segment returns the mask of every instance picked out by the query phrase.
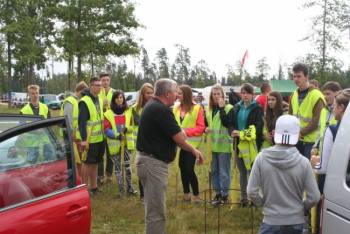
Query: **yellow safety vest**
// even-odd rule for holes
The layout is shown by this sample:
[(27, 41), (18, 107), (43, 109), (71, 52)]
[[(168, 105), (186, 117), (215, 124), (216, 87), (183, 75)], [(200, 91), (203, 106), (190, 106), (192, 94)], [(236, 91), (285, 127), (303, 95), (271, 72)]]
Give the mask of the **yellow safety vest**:
[(240, 131), (240, 140), (238, 145), (239, 153), (239, 157), (243, 159), (245, 166), (247, 170), (251, 170), (251, 164), (254, 162), (256, 157), (258, 153), (258, 151), (255, 139), (256, 139), (256, 130), (254, 125), (250, 125), (247, 129)]
[[(173, 112), (175, 116), (175, 118), (178, 124), (182, 129), (186, 131), (186, 129), (196, 127), (196, 123), (200, 107), (200, 106), (196, 104), (190, 112), (187, 112), (181, 124), (180, 116), (181, 112), (180, 114), (179, 106), (175, 106), (173, 110)], [(201, 143), (203, 135), (203, 132), (202, 134), (198, 136), (186, 137), (186, 140), (193, 146), (198, 149)]]
[[(215, 115), (213, 119), (212, 118), (212, 111), (211, 109), (210, 111), (208, 106), (206, 109), (206, 117), (211, 134), (212, 144), (212, 152), (232, 153), (233, 143), (233, 138), (230, 136), (227, 128), (223, 126), (220, 117), (219, 109), (218, 111)], [(233, 106), (229, 104), (228, 103), (225, 108), (226, 115), (233, 107)]]
[[(72, 104), (73, 106), (73, 111), (72, 115), (73, 119), (72, 125), (73, 129), (76, 129), (76, 139), (77, 139), (81, 140), (80, 131), (79, 133), (78, 124), (78, 115), (79, 113), (78, 102), (75, 97), (71, 96), (67, 97), (69, 98), (66, 98), (61, 107), (60, 114), (60, 116), (63, 116), (64, 114), (64, 105), (68, 102)], [(60, 132), (61, 136), (63, 136), (62, 129), (59, 130), (61, 130)]]
[(87, 133), (89, 132), (89, 128), (94, 124), (94, 128), (93, 128), (91, 136), (90, 143), (96, 143), (100, 142), (104, 140), (103, 127), (104, 123), (103, 108), (102, 110), (103, 104), (102, 99), (98, 98), (98, 99), (100, 107), (100, 113), (99, 115), (96, 108), (91, 98), (87, 95), (86, 95), (80, 100), (84, 102), (85, 102), (88, 108), (90, 116), (90, 119), (88, 119), (86, 129)]
[(103, 101), (105, 98), (106, 97), (108, 101), (108, 109), (110, 109), (110, 104), (112, 99), (113, 93), (115, 90), (111, 88), (110, 88), (108, 92), (107, 91), (107, 95), (104, 94), (106, 93), (103, 93), (104, 88), (101, 92), (100, 92), (98, 96), (99, 96), (99, 98)]
[[(127, 149), (130, 150), (134, 150), (133, 128), (134, 127), (130, 124), (132, 117), (132, 109), (130, 108), (124, 112), (125, 116), (125, 126), (127, 129), (126, 137), (126, 141)], [(121, 144), (120, 140), (114, 139), (107, 137), (107, 143), (110, 154), (113, 155), (117, 154), (120, 150), (121, 146)], [(120, 133), (117, 132), (117, 127), (115, 122), (114, 113), (112, 110), (109, 110), (104, 113), (105, 118), (111, 123), (112, 129), (115, 133), (116, 138), (118, 138), (120, 134)]]
[[(38, 147), (41, 141), (39, 140), (42, 140), (44, 144), (46, 144), (50, 142), (47, 135), (39, 134), (25, 133), (25, 143), (27, 147)], [(48, 109), (47, 105), (43, 104), (39, 102), (39, 115), (43, 116), (46, 120), (47, 118)], [(34, 113), (29, 103), (27, 105), (23, 107), (20, 111), (22, 114), (30, 115), (34, 115)]]
[[(313, 109), (318, 100), (321, 99), (325, 104), (325, 100), (322, 93), (317, 89), (312, 89), (307, 95), (299, 107), (298, 96), (298, 94), (297, 89), (294, 93), (291, 102), (292, 107), (293, 111), (292, 115), (298, 118), (300, 123), (300, 127), (302, 128), (306, 126), (311, 122), (313, 115)], [(314, 131), (301, 137), (300, 141), (307, 142), (315, 142), (315, 141), (317, 137), (317, 130)]]
[[(139, 126), (137, 126), (134, 124), (133, 128), (134, 132), (133, 130), (133, 136), (135, 144), (136, 144), (138, 131)], [(136, 112), (136, 108), (137, 104), (136, 102), (131, 108), (133, 110), (140, 116), (141, 116), (141, 111), (142, 113), (143, 108), (140, 108), (138, 112)]]
[[(265, 140), (264, 140), (260, 149), (260, 153), (263, 149), (267, 149), (271, 147), (271, 145), (269, 141)], [(267, 130), (265, 126), (263, 126), (262, 133), (263, 136), (267, 134)]]
[[(328, 110), (325, 108), (323, 108), (320, 115), (320, 135), (319, 148), (318, 155), (321, 156), (321, 152), (323, 141), (324, 132), (326, 125), (326, 119)], [(338, 121), (333, 117), (329, 124), (336, 124)]]

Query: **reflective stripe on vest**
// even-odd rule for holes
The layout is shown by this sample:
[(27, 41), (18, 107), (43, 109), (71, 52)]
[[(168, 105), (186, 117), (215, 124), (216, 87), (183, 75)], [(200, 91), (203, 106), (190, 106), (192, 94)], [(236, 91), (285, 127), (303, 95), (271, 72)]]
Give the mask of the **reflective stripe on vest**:
[(96, 107), (91, 98), (87, 95), (86, 95), (80, 100), (84, 102), (85, 102), (87, 107), (89, 111), (90, 117), (87, 122), (86, 131), (89, 132), (89, 128), (94, 124), (94, 128), (93, 128), (91, 136), (90, 143), (97, 143), (103, 141), (104, 137), (103, 132), (103, 119), (104, 119), (103, 115), (103, 111), (102, 106), (103, 108), (103, 103), (101, 99), (99, 97), (98, 99), (100, 107), (100, 114), (98, 114)]
[[(318, 100), (321, 99), (325, 104), (325, 101), (322, 93), (317, 89), (313, 89), (308, 93), (303, 101), (299, 107), (298, 94), (298, 90), (294, 91), (291, 103), (293, 111), (292, 115), (299, 119), (300, 125), (301, 129), (302, 128), (306, 126), (311, 122), (313, 115), (313, 109)], [(301, 137), (300, 141), (307, 142), (315, 142), (315, 141), (317, 137), (317, 130), (314, 131)]]
[[(133, 136), (135, 144), (136, 145), (138, 130), (139, 126), (134, 125), (133, 128)], [(136, 112), (136, 108), (137, 104), (136, 102), (131, 108), (133, 108), (138, 115), (140, 116), (143, 109), (144, 108), (140, 108), (138, 112)]]
[[(79, 112), (78, 103), (77, 99), (73, 96), (68, 96), (70, 97), (66, 98), (61, 107), (60, 116), (63, 116), (64, 114), (64, 107), (67, 102), (71, 103), (73, 107), (72, 117), (73, 121), (72, 123), (73, 131), (77, 130), (75, 131), (76, 139), (82, 140), (81, 139), (81, 138), (78, 126), (78, 116)], [(62, 129), (60, 129), (60, 135), (63, 136)]]
[[(25, 133), (24, 136), (25, 136), (24, 140), (27, 147), (38, 147), (40, 143), (42, 144), (46, 144), (50, 142), (48, 136), (44, 133), (40, 134), (36, 133), (35, 134), (29, 133)], [(47, 118), (48, 108), (46, 105), (39, 102), (39, 115), (43, 116), (46, 120)], [(29, 103), (27, 105), (23, 107), (20, 111), (22, 114), (30, 115), (34, 115), (34, 113)], [(27, 121), (27, 123), (31, 122), (32, 121)], [(41, 142), (42, 139), (42, 143)]]
[[(323, 108), (320, 115), (320, 130), (319, 134), (320, 134), (318, 151), (318, 155), (321, 156), (321, 152), (323, 141), (324, 131), (327, 124), (326, 125), (327, 116), (327, 112), (329, 112), (330, 111), (325, 108)], [(334, 119), (334, 114), (333, 117), (329, 123), (328, 124), (328, 125), (332, 124), (336, 124), (338, 121)], [(332, 113), (333, 115), (333, 110), (330, 114)]]
[[(179, 108), (179, 106), (175, 106), (173, 110), (174, 115), (176, 120), (178, 124), (182, 129), (186, 131), (188, 128), (192, 128), (196, 127), (197, 123), (196, 123), (198, 116), (200, 106), (196, 104), (195, 106), (194, 104), (192, 111), (187, 112), (184, 117), (182, 123), (181, 122), (180, 118), (181, 112)], [(199, 136), (186, 137), (186, 139), (190, 144), (196, 148), (199, 148), (200, 144), (202, 140), (203, 134), (202, 134)]]
[[(132, 150), (134, 149), (134, 145), (133, 130), (131, 125), (130, 127), (130, 124), (132, 116), (132, 109), (130, 108), (124, 112), (125, 116), (125, 127), (129, 129), (128, 130), (126, 134), (126, 142), (127, 148), (128, 150)], [(113, 155), (119, 153), (121, 147), (121, 141), (107, 137), (107, 143), (110, 154)], [(107, 110), (104, 114), (104, 115), (110, 123), (114, 132), (117, 132), (117, 126), (115, 122), (114, 113), (112, 110)]]
[[(206, 109), (206, 118), (211, 132), (212, 146), (212, 152), (232, 153), (233, 143), (233, 137), (232, 139), (230, 135), (229, 137), (228, 129), (222, 125), (222, 124), (219, 111), (215, 114), (214, 118), (212, 118), (212, 111), (211, 109), (210, 111), (208, 106)], [(226, 114), (234, 107), (228, 103), (225, 107), (225, 110)]]

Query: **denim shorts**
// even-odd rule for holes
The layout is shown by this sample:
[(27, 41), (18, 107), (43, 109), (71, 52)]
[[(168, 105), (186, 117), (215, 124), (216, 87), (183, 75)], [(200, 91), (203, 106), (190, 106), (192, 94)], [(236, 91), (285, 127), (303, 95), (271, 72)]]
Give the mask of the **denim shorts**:
[(269, 225), (263, 222), (261, 222), (260, 229), (258, 234), (302, 234), (304, 229), (305, 223), (292, 225)]

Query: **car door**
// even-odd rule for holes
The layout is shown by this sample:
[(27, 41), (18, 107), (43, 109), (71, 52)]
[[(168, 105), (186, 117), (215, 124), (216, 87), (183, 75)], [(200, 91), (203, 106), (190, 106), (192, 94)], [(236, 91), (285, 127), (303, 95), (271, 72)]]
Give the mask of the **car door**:
[(331, 155), (329, 164), (327, 169), (327, 173), (324, 190), (322, 222), (321, 223), (322, 234), (349, 233), (350, 227), (350, 159), (350, 140), (349, 142), (350, 134), (350, 108), (347, 109), (342, 119), (334, 144)]
[(0, 114), (0, 229), (0, 233), (90, 233), (91, 213), (90, 200), (86, 185), (82, 185), (77, 177), (72, 144), (70, 133), (66, 129), (69, 121), (64, 117), (49, 119), (25, 115), (6, 115)]

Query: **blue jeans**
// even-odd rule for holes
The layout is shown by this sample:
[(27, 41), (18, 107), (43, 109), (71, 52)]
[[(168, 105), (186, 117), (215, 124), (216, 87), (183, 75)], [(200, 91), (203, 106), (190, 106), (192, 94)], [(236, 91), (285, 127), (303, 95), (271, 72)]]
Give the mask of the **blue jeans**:
[(304, 223), (300, 224), (290, 225), (269, 225), (263, 222), (261, 222), (260, 230), (259, 230), (258, 234), (302, 234), (303, 232), (304, 227)]
[[(39, 147), (28, 147), (27, 150), (27, 157), (26, 161), (31, 163), (32, 164), (36, 164), (39, 156)], [(51, 146), (49, 144), (45, 144), (42, 146), (44, 162), (45, 161), (49, 161), (57, 159), (56, 158), (53, 151), (52, 150)]]
[(315, 143), (307, 143), (300, 141), (298, 141), (296, 145), (296, 147), (300, 154), (301, 154), (307, 158), (309, 161), (311, 156), (311, 151), (313, 147), (313, 144)]
[(225, 196), (228, 196), (230, 191), (228, 190), (219, 190), (222, 189), (229, 189), (230, 187), (230, 182), (231, 178), (230, 174), (231, 160), (231, 153), (222, 153), (212, 152), (211, 173), (211, 179), (212, 185), (215, 190), (216, 194), (221, 194)]

